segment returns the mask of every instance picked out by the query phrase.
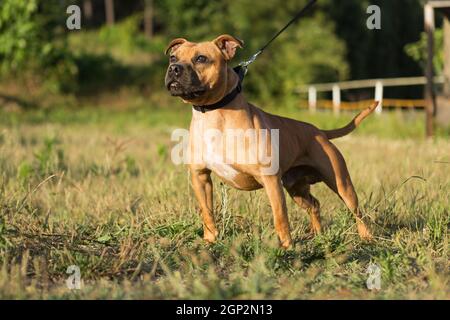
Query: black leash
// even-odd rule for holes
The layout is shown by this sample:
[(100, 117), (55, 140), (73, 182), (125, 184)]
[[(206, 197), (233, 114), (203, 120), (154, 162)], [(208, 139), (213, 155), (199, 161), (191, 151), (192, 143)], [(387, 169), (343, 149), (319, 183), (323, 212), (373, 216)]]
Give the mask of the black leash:
[(203, 113), (207, 111), (214, 110), (223, 107), (229, 103), (241, 92), (242, 88), (242, 83), (246, 74), (248, 70), (248, 66), (255, 61), (258, 56), (282, 33), (292, 24), (296, 21), (313, 5), (318, 1), (316, 0), (310, 0), (287, 24), (274, 35), (271, 39), (246, 61), (242, 61), (239, 65), (233, 68), (233, 69), (238, 75), (240, 79), (236, 88), (227, 95), (221, 100), (211, 105), (202, 105), (204, 106), (193, 105), (194, 109)]
[(246, 61), (241, 62), (238, 66), (242, 67), (244, 70), (244, 76), (247, 72), (247, 69), (250, 64), (254, 62), (259, 55), (282, 33), (292, 24), (296, 21), (313, 5), (318, 1), (316, 0), (310, 0), (307, 5), (300, 10), (285, 26), (281, 29), (263, 46), (252, 56)]

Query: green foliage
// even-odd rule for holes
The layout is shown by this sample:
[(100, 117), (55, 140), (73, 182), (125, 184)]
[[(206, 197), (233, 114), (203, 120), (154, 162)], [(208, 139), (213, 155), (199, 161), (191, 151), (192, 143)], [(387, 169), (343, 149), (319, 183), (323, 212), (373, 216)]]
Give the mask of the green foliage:
[(46, 137), (43, 142), (41, 149), (34, 153), (34, 165), (35, 171), (38, 177), (42, 178), (55, 173), (61, 171), (65, 169), (64, 157), (64, 153), (63, 149), (56, 146), (60, 142), (54, 137)]
[[(184, 37), (193, 41), (211, 40), (223, 33), (232, 34), (245, 41), (244, 49), (240, 50), (231, 65), (235, 65), (255, 52), (297, 12), (308, 0), (286, 0), (281, 6), (275, 1), (232, 0), (228, 1), (186, 0), (154, 0), (155, 15), (153, 22), (155, 33), (151, 40), (142, 33), (142, 3), (138, 4), (138, 0), (130, 1), (129, 7), (135, 9), (117, 19), (115, 25), (99, 25), (95, 28), (89, 28), (82, 19), (82, 30), (68, 32), (65, 27), (67, 1), (21, 0), (3, 0), (0, 5), (0, 58), (6, 62), (2, 64), (3, 75), (33, 74), (43, 78), (46, 84), (54, 91), (70, 92), (79, 95), (98, 95), (124, 88), (157, 96), (164, 92), (163, 81), (167, 60), (163, 53), (164, 46), (174, 37)], [(349, 79), (417, 75), (420, 71), (418, 62), (422, 57), (420, 45), (411, 45), (406, 54), (404, 48), (406, 44), (416, 42), (422, 27), (421, 0), (362, 0), (346, 0), (338, 4), (331, 0), (324, 0), (317, 3), (311, 11), (299, 22), (288, 28), (251, 68), (245, 83), (245, 91), (252, 99), (257, 98), (266, 101), (273, 98), (285, 104), (291, 100), (293, 89), (301, 84), (315, 82), (328, 82)], [(366, 28), (366, 9), (369, 4), (379, 5), (382, 10), (382, 30), (370, 30)], [(439, 70), (442, 59), (438, 57), (436, 63)], [(98, 8), (94, 13), (98, 21), (100, 14)]]
[(99, 31), (98, 36), (98, 40), (108, 48), (113, 49), (119, 44), (125, 53), (129, 54), (141, 50), (151, 50), (151, 43), (147, 37), (142, 33), (140, 32), (139, 27), (142, 20), (142, 14), (136, 14), (128, 17), (119, 23), (112, 25), (104, 25)]
[(125, 161), (126, 171), (130, 176), (134, 176), (135, 177), (139, 175), (139, 168), (137, 165), (136, 161), (132, 156), (128, 155), (125, 157)]
[(433, 212), (427, 221), (427, 225), (425, 230), (431, 242), (436, 245), (438, 243), (444, 240), (448, 232), (448, 228), (450, 224), (450, 215), (442, 215), (437, 212)]
[[(286, 97), (286, 94), (291, 94), (293, 88), (300, 84), (315, 81), (333, 81), (346, 79), (349, 69), (345, 57), (346, 51), (344, 42), (337, 38), (334, 32), (334, 23), (319, 12), (311, 18), (304, 18), (300, 23), (293, 26), (280, 36), (272, 46), (258, 58), (257, 64), (252, 65), (246, 81), (246, 93), (257, 95), (262, 99), (272, 97)], [(161, 4), (161, 11), (166, 12), (164, 26), (167, 30), (169, 37), (184, 37), (193, 41), (212, 40), (219, 35), (225, 33), (233, 34), (244, 41), (244, 50), (240, 50), (237, 56), (231, 64), (235, 65), (240, 61), (247, 58), (269, 40), (272, 35), (282, 27), (291, 19), (293, 14), (306, 4), (306, 1), (284, 1), (282, 7), (270, 1), (235, 0), (224, 2), (214, 2), (203, 0), (189, 1), (177, 0)], [(199, 22), (199, 17), (204, 17)]]
[(0, 59), (2, 63), (0, 66), (2, 73), (5, 73), (14, 70), (20, 69), (28, 60), (30, 56), (29, 52), (35, 53), (41, 51), (47, 51), (49, 47), (40, 46), (37, 42), (39, 27), (38, 23), (31, 18), (36, 14), (38, 5), (37, 0), (23, 1), (5, 0), (0, 3)]
[[(273, 55), (273, 62), (268, 73), (263, 76), (267, 79), (267, 87), (277, 88), (276, 82), (281, 84), (281, 93), (284, 95), (291, 94), (298, 85), (308, 83), (337, 81), (344, 80), (348, 77), (349, 71), (349, 66), (344, 58), (346, 53), (345, 44), (334, 35), (333, 30), (333, 25), (324, 16), (320, 16), (314, 19), (306, 19), (299, 24), (298, 28), (293, 29), (282, 43), (279, 48), (275, 47)], [(321, 25), (321, 28), (317, 28), (317, 24)], [(267, 70), (260, 70), (263, 74)]]
[[(425, 32), (422, 32), (420, 36), (420, 40), (416, 42), (409, 44), (405, 46), (405, 52), (413, 59), (421, 65), (423, 69), (425, 69), (427, 53), (427, 36)], [(444, 33), (442, 28), (437, 28), (434, 34), (434, 51), (435, 53), (433, 61), (434, 69), (437, 75), (442, 74), (444, 65), (444, 39), (443, 37)]]
[(26, 161), (23, 161), (23, 162), (19, 164), (17, 171), (17, 177), (23, 185), (29, 184), (28, 183), (34, 172), (33, 167), (33, 166)]
[(24, 74), (35, 77), (45, 82), (53, 92), (64, 91), (75, 85), (74, 81), (77, 71), (76, 67), (65, 43), (65, 35), (60, 33), (64, 25), (63, 4), (55, 2), (40, 0), (1, 0), (0, 5), (0, 58), (2, 62), (0, 66), (0, 76), (11, 76), (25, 78)]
[(160, 85), (165, 66), (159, 62), (163, 56), (162, 52), (166, 42), (157, 37), (151, 40), (146, 37), (139, 29), (142, 18), (138, 13), (126, 18), (111, 26), (107, 25), (103, 26), (98, 30), (70, 33), (68, 37), (69, 46), (75, 57), (75, 61), (78, 71), (78, 86), (71, 91), (81, 95), (98, 95), (104, 92), (115, 91), (121, 87), (144, 88), (161, 89)]

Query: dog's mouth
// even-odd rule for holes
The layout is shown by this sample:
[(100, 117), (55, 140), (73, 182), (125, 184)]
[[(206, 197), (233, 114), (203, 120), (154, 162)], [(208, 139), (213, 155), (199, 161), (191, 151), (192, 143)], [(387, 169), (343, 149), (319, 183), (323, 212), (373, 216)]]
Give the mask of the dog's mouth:
[(170, 92), (172, 96), (175, 96), (183, 98), (181, 99), (189, 100), (197, 98), (202, 96), (206, 91), (206, 89), (202, 87), (200, 88), (186, 88), (182, 86), (180, 82), (176, 81), (172, 81), (167, 84), (167, 88)]

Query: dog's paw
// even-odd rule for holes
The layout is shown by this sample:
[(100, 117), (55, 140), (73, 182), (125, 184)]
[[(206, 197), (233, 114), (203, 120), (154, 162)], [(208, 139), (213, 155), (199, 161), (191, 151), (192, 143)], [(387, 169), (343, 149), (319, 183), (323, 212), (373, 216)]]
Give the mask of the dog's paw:
[(208, 230), (209, 231), (205, 231), (204, 234), (203, 238), (206, 242), (211, 243), (215, 243), (218, 235), (218, 231), (216, 231), (212, 232)]
[(371, 233), (368, 229), (364, 224), (359, 224), (357, 225), (358, 233), (359, 235), (362, 240), (368, 242), (373, 241), (373, 237)]
[(291, 239), (290, 238), (283, 241), (280, 241), (280, 247), (286, 250), (292, 249), (293, 247), (293, 243)]

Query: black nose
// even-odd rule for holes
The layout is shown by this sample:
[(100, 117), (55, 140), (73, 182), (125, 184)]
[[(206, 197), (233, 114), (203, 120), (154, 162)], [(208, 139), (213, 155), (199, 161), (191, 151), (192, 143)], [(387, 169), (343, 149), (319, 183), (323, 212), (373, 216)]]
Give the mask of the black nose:
[(179, 64), (173, 64), (169, 66), (169, 75), (173, 75), (177, 76), (177, 77), (181, 75), (183, 71), (183, 66)]

